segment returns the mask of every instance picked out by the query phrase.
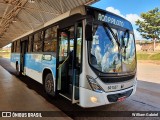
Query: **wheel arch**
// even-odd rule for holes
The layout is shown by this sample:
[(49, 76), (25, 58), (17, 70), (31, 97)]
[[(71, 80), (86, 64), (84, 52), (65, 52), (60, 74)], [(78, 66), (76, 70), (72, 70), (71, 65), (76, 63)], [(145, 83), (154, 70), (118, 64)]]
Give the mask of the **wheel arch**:
[(55, 83), (55, 77), (52, 70), (49, 68), (45, 68), (43, 69), (42, 78), (42, 83), (44, 86), (45, 78), (47, 75), (47, 74), (51, 73), (53, 78), (54, 86), (54, 92), (55, 90), (56, 81)]

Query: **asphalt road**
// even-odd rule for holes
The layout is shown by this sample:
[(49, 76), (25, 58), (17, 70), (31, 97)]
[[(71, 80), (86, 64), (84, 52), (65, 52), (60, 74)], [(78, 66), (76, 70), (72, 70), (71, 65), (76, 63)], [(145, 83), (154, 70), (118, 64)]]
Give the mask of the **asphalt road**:
[[(119, 111), (119, 114), (123, 114), (123, 112), (132, 111), (132, 112), (145, 111), (159, 111), (159, 115), (160, 113), (160, 75), (159, 77), (160, 71), (160, 65), (156, 65), (151, 63), (138, 63), (138, 84), (136, 94), (130, 97), (124, 101), (119, 103), (116, 103), (93, 108), (89, 108), (85, 109), (78, 106), (79, 105), (72, 104), (67, 100), (64, 98), (59, 96), (55, 98), (51, 98), (46, 95), (43, 89), (43, 86), (30, 78), (25, 76), (19, 77), (17, 78), (21, 81), (25, 83), (28, 88), (29, 89), (33, 90), (46, 99), (46, 102), (50, 103), (58, 108), (66, 114), (73, 119), (80, 120), (95, 120), (100, 119), (104, 120), (107, 119), (114, 120), (112, 119), (122, 120), (126, 119), (137, 120), (137, 119), (144, 120), (159, 120), (160, 118), (160, 117), (117, 117), (116, 118), (117, 114), (116, 112), (115, 115), (111, 115), (114, 117), (105, 117), (100, 115), (102, 114), (99, 114), (101, 111), (105, 113), (112, 111)], [(0, 58), (0, 65), (3, 67), (12, 74), (15, 75), (15, 71), (10, 65), (9, 60)], [(85, 115), (83, 117), (75, 116), (72, 113), (76, 111), (85, 111)], [(90, 117), (88, 116), (89, 112), (91, 112), (91, 114), (95, 114), (96, 117)], [(92, 112), (90, 111), (94, 111), (95, 112)]]

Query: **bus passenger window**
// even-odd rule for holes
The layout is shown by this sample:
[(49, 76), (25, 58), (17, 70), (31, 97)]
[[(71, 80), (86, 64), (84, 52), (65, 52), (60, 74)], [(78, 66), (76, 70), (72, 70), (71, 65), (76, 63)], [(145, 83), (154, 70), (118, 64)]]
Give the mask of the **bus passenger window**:
[(15, 52), (14, 51), (14, 42), (12, 42), (11, 47), (11, 53)]
[[(66, 57), (68, 54), (68, 34), (65, 32), (61, 32), (61, 36), (59, 37), (61, 37), (60, 42), (60, 47), (59, 56), (61, 57)], [(61, 58), (63, 59), (65, 58)]]
[(42, 50), (42, 42), (43, 32), (39, 32), (35, 34), (34, 37), (33, 50), (33, 52), (41, 52)]
[(32, 42), (33, 36), (29, 36), (28, 47), (28, 52), (32, 52)]
[(16, 52), (19, 53), (20, 53), (20, 40), (17, 41)]
[(16, 51), (17, 42), (15, 40), (14, 44), (14, 48), (13, 52), (17, 52)]
[(44, 52), (53, 52), (51, 51), (56, 52), (57, 46), (57, 26), (53, 26), (55, 27), (52, 27), (48, 29), (45, 31), (44, 46)]

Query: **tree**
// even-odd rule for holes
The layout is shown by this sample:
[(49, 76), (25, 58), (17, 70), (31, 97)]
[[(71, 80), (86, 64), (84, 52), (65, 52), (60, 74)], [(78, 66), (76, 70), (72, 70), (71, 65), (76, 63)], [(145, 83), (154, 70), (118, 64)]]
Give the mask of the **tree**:
[(155, 42), (157, 38), (157, 41), (160, 37), (160, 13), (159, 8), (155, 8), (155, 9), (149, 11), (145, 13), (142, 13), (141, 16), (142, 20), (138, 20), (136, 21), (136, 25), (138, 25), (138, 29), (137, 29), (141, 34), (143, 38), (150, 39), (154, 41), (154, 50), (155, 48)]

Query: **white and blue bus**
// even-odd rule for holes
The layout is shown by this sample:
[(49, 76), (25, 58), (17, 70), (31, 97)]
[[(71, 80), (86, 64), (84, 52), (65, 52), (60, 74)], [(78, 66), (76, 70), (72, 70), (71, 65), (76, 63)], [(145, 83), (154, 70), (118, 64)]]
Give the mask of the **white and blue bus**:
[(22, 74), (28, 76), (42, 84), (47, 94), (53, 96), (60, 95), (68, 99), (73, 103), (76, 103), (82, 107), (93, 107), (118, 102), (123, 101), (128, 97), (135, 93), (137, 84), (136, 75), (137, 62), (136, 57), (135, 39), (131, 23), (123, 18), (112, 13), (99, 9), (87, 6), (80, 6), (69, 11), (46, 23), (39, 29), (29, 32), (13, 41), (12, 44), (11, 65), (17, 70), (17, 74)]

